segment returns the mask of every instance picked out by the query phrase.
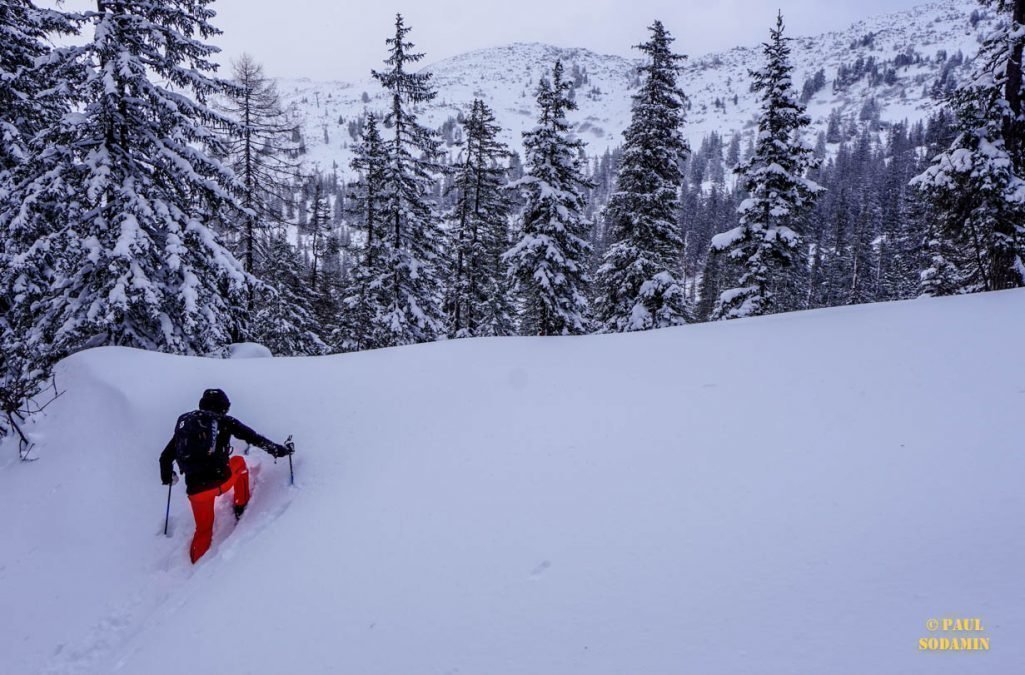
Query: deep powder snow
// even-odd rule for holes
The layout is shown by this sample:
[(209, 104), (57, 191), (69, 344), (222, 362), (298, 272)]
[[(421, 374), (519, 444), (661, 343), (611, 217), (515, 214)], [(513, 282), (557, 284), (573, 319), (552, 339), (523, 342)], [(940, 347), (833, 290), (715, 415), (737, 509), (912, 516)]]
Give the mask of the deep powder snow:
[[(111, 348), (82, 352), (61, 364), (58, 383), (65, 392), (34, 429), (37, 462), (19, 463), (13, 446), (0, 449), (0, 673), (167, 673), (553, 674), (1011, 673), (1025, 663), (1025, 546), (1022, 542), (1025, 507), (1025, 368), (1019, 337), (1025, 329), (1025, 290), (975, 296), (835, 309), (618, 336), (468, 340), (325, 358), (206, 360)], [(219, 503), (214, 547), (196, 567), (187, 562), (192, 519), (181, 485), (173, 493), (171, 537), (162, 537), (166, 489), (159, 484), (157, 458), (177, 418), (211, 385), (228, 390), (234, 415), (277, 441), (295, 435), (297, 486), (288, 487), (288, 467), (253, 448), (250, 462), (260, 465), (251, 507), (236, 527), (227, 499)], [(979, 617), (992, 648), (984, 653), (922, 653), (917, 646), (933, 617)]]

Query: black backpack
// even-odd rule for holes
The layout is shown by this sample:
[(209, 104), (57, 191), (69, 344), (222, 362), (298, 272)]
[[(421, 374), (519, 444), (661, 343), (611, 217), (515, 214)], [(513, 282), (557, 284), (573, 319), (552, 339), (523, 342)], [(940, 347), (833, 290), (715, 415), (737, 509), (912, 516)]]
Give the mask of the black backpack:
[(183, 415), (179, 418), (175, 433), (176, 451), (176, 460), (180, 469), (186, 474), (205, 465), (209, 465), (218, 452), (217, 442), (221, 420), (221, 415), (207, 411), (198, 410)]

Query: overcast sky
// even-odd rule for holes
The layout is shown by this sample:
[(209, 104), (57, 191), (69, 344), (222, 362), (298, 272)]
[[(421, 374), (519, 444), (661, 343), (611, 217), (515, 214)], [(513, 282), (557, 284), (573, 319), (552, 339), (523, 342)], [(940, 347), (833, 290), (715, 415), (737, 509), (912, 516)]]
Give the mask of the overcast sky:
[[(676, 38), (678, 52), (695, 56), (740, 45), (754, 45), (764, 40), (777, 9), (783, 9), (790, 36), (810, 35), (842, 28), (861, 18), (922, 4), (922, 0), (400, 0), (219, 0), (211, 5), (218, 13), (215, 24), (225, 32), (216, 42), (223, 50), (223, 63), (246, 51), (253, 54), (271, 76), (303, 76), (321, 80), (354, 80), (366, 77), (372, 67), (379, 69), (396, 10), (403, 13), (413, 30), (409, 37), (431, 62), (474, 49), (516, 42), (544, 42), (566, 47), (584, 47), (603, 53), (630, 55), (630, 46), (644, 40), (646, 27), (655, 18), (661, 19)], [(66, 7), (95, 7), (94, 1), (68, 0)]]

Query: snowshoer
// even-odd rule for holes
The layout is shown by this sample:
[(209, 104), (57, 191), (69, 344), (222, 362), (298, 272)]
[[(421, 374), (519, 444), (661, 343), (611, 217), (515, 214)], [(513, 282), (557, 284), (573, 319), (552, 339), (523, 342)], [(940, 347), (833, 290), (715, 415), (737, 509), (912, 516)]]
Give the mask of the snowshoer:
[(217, 497), (229, 491), (234, 490), (234, 512), (237, 520), (242, 514), (250, 498), (248, 469), (244, 458), (239, 455), (230, 456), (229, 440), (234, 437), (263, 449), (275, 457), (285, 457), (294, 451), (290, 448), (269, 440), (227, 414), (231, 402), (221, 389), (208, 389), (203, 394), (199, 403), (199, 409), (182, 415), (178, 418), (173, 436), (161, 454), (159, 460), (162, 484), (170, 486), (178, 482), (178, 475), (173, 471), (172, 462), (177, 462), (179, 470), (185, 475), (186, 487), (196, 523), (196, 529), (190, 548), (190, 558), (193, 563), (199, 560), (211, 546), (214, 519), (214, 504)]

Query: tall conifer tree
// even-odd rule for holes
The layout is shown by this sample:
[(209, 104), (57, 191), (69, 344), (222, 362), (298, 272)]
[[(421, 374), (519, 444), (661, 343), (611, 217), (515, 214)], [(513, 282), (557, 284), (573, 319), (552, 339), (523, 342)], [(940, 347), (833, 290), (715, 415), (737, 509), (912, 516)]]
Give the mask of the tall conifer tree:
[(737, 286), (722, 291), (713, 314), (715, 320), (767, 314), (801, 308), (804, 302), (806, 257), (803, 250), (802, 227), (805, 213), (812, 204), (820, 187), (806, 176), (807, 170), (815, 164), (812, 148), (800, 136), (810, 121), (792, 86), (789, 39), (783, 36), (783, 17), (779, 14), (768, 43), (762, 47), (767, 63), (762, 70), (752, 73), (754, 90), (762, 94), (762, 103), (754, 155), (738, 169), (744, 191), (750, 196), (739, 206), (740, 226), (714, 237), (712, 247), (742, 269)]
[(39, 8), (30, 0), (0, 0), (0, 196), (11, 177), (11, 171), (28, 157), (30, 143), (34, 136), (52, 124), (66, 111), (68, 103), (67, 90), (75, 82), (65, 82), (58, 79), (70, 76), (70, 71), (59, 71), (62, 58), (50, 58), (54, 53), (48, 42), (48, 34), (71, 33), (74, 29), (73, 18), (64, 12)]
[[(58, 121), (69, 109), (68, 89), (80, 81), (76, 70), (67, 66), (67, 50), (50, 48), (47, 35), (73, 32), (77, 18), (61, 11), (42, 9), (29, 0), (0, 0), (0, 439), (10, 430), (21, 432), (19, 423), (27, 409), (27, 400), (48, 376), (55, 359), (40, 342), (43, 338), (33, 328), (35, 318), (30, 308), (36, 294), (45, 292), (53, 283), (53, 251), (43, 248), (27, 253), (35, 245), (36, 233), (15, 221), (23, 205), (13, 186), (33, 153), (37, 136)], [(28, 451), (29, 440), (21, 436), (21, 451)]]
[(587, 298), (589, 279), (587, 263), (591, 248), (587, 240), (589, 228), (583, 218), (584, 202), (582, 193), (590, 184), (584, 176), (584, 163), (581, 157), (582, 141), (571, 137), (566, 113), (577, 108), (570, 97), (571, 83), (565, 80), (562, 62), (557, 60), (550, 78), (541, 78), (537, 92), (539, 115), (537, 127), (524, 134), (526, 175), (519, 181), (526, 204), (523, 214), (520, 239), (504, 256), (510, 267), (520, 304), (520, 324), (522, 333), (529, 335), (568, 335), (588, 333)]
[(359, 177), (354, 189), (350, 212), (351, 224), (361, 235), (363, 245), (352, 247), (356, 261), (349, 278), (342, 305), (343, 310), (341, 331), (335, 341), (343, 351), (356, 351), (380, 347), (387, 343), (381, 333), (382, 321), (386, 308), (384, 288), (389, 276), (387, 253), (385, 242), (384, 199), (385, 176), (388, 165), (387, 148), (379, 130), (377, 117), (371, 113), (366, 115), (359, 143), (356, 147), (352, 167)]
[(626, 130), (622, 161), (614, 192), (606, 212), (612, 242), (597, 273), (596, 317), (602, 330), (612, 332), (639, 330), (677, 325), (687, 320), (683, 285), (680, 280), (683, 242), (680, 234), (678, 193), (684, 179), (680, 167), (689, 150), (681, 131), (687, 98), (676, 82), (683, 57), (671, 52), (673, 38), (659, 21), (654, 21), (649, 41), (637, 47), (645, 54), (646, 63), (638, 69), (642, 79), (641, 89), (634, 95), (631, 125)]
[(227, 101), (224, 106), (225, 111), (236, 123), (228, 140), (228, 155), (239, 182), (239, 202), (246, 210), (238, 215), (239, 240), (236, 250), (247, 272), (255, 270), (259, 234), (274, 225), (280, 224), (281, 219), (273, 206), (286, 192), (297, 167), (289, 158), (292, 131), (296, 128), (285, 114), (274, 82), (265, 76), (262, 66), (249, 54), (243, 54), (233, 65), (233, 86), (227, 92)]
[(85, 15), (94, 27), (93, 39), (77, 48), (87, 79), (74, 96), (80, 111), (66, 116), (44, 136), (45, 146), (30, 159), (23, 178), (15, 187), (15, 200), (23, 205), (11, 222), (37, 235), (35, 247), (60, 252), (54, 262), (56, 282), (34, 307), (40, 333), (52, 340), (52, 351), (59, 356), (92, 345), (126, 345), (176, 353), (207, 354), (223, 348), (231, 339), (238, 315), (238, 302), (251, 279), (220, 242), (210, 225), (235, 206), (233, 173), (202, 149), (219, 142), (215, 127), (231, 126), (231, 121), (205, 105), (210, 96), (224, 91), (227, 84), (210, 76), (215, 48), (202, 41), (219, 33), (211, 24), (210, 0), (102, 0), (97, 11)]
[(510, 301), (506, 266), (501, 256), (509, 246), (509, 213), (511, 206), (505, 191), (506, 171), (501, 162), (508, 157), (508, 148), (497, 138), (500, 131), (492, 110), (481, 100), (475, 98), (469, 115), (463, 125), (463, 146), (458, 161), (451, 167), (455, 177), (449, 192), (455, 196), (455, 204), (450, 214), (451, 260), (450, 284), (447, 300), (449, 335), (455, 337), (510, 335), (515, 333), (514, 310)]
[(936, 157), (929, 168), (914, 180), (930, 201), (938, 220), (930, 241), (929, 265), (922, 273), (924, 294), (1006, 289), (1025, 285), (1025, 115), (1022, 57), (1025, 44), (1025, 0), (981, 0), (982, 4), (994, 6), (1004, 19), (995, 31), (985, 39), (978, 56), (975, 77), (953, 94), (950, 101), (957, 118), (957, 135), (950, 148)]
[(372, 73), (391, 97), (390, 107), (383, 124), (392, 131), (386, 145), (387, 161), (382, 174), (381, 238), (381, 262), (387, 269), (387, 278), (380, 281), (385, 311), (374, 318), (385, 347), (433, 340), (443, 332), (442, 289), (439, 274), (442, 257), (443, 235), (433, 198), (440, 141), (437, 133), (421, 125), (415, 113), (416, 106), (434, 100), (436, 92), (431, 84), (431, 74), (409, 70), (425, 56), (413, 51), (414, 45), (406, 39), (410, 29), (405, 25), (401, 15), (396, 15), (394, 37), (387, 39), (390, 54), (386, 60), (387, 70)]

